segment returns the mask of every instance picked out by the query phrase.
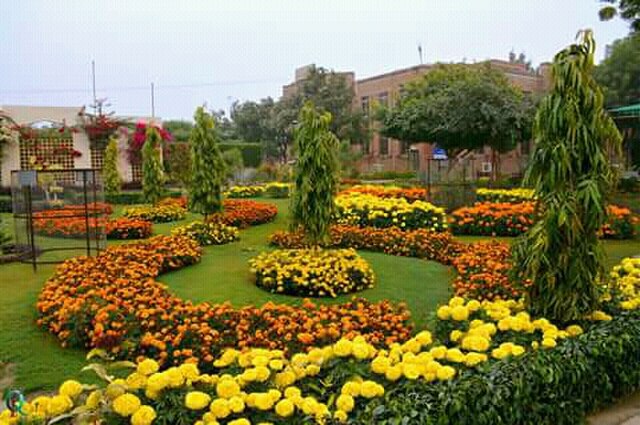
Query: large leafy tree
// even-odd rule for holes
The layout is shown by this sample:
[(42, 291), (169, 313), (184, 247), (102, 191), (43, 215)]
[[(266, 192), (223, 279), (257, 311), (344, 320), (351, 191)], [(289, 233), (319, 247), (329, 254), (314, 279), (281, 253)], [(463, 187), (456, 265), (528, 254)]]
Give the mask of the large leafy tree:
[(231, 116), (234, 137), (245, 142), (256, 143), (263, 143), (275, 139), (274, 128), (272, 124), (272, 116), (275, 103), (273, 99), (269, 97), (258, 102), (248, 101), (243, 103), (235, 102), (233, 105), (230, 116)]
[(222, 211), (222, 187), (225, 177), (225, 164), (218, 143), (218, 139), (214, 116), (205, 111), (204, 107), (198, 107), (194, 115), (195, 123), (190, 136), (191, 154), (191, 181), (189, 195), (189, 204), (192, 211), (208, 215)]
[(158, 128), (152, 125), (148, 125), (146, 131), (146, 140), (142, 148), (142, 177), (143, 195), (145, 202), (153, 204), (157, 203), (164, 194), (165, 177), (161, 159), (161, 147), (162, 139)]
[(434, 142), (449, 152), (450, 156), (464, 149), (474, 149), (489, 145), (495, 152), (502, 153), (512, 150), (517, 142), (529, 139), (534, 107), (532, 99), (523, 95), (519, 89), (513, 86), (501, 72), (492, 68), (489, 64), (470, 65), (462, 64), (440, 64), (417, 81), (407, 86), (405, 93), (394, 107), (380, 110), (377, 117), (381, 122), (381, 133), (389, 137), (412, 142)]
[(610, 107), (615, 106), (622, 106), (640, 102), (640, 33), (630, 35), (623, 39), (614, 42), (610, 56), (608, 57), (595, 68), (595, 75), (596, 79), (603, 88), (605, 96), (606, 105)]
[(105, 149), (104, 156), (104, 161), (102, 173), (103, 173), (104, 187), (105, 193), (109, 195), (117, 195), (120, 191), (122, 180), (117, 167), (118, 157), (118, 139), (112, 135)]
[(298, 155), (295, 167), (295, 190), (291, 201), (292, 209), (292, 227), (302, 226), (309, 242), (318, 244), (327, 238), (331, 217), (334, 211), (334, 199), (338, 186), (338, 175), (339, 165), (337, 156), (339, 142), (336, 136), (330, 131), (331, 115), (327, 112), (320, 112), (309, 102), (304, 105), (299, 115), (299, 123), (295, 131), (295, 144)]
[(597, 234), (607, 219), (606, 196), (616, 180), (607, 155), (609, 148), (619, 148), (621, 137), (613, 122), (604, 110), (603, 95), (593, 76), (595, 43), (590, 32), (583, 32), (579, 43), (572, 45), (555, 55), (553, 66), (553, 90), (542, 102), (535, 120), (534, 131), (536, 147), (525, 177), (525, 184), (534, 188), (538, 198), (540, 219), (517, 245), (514, 252), (516, 264), (522, 278), (530, 279), (531, 284), (526, 301), (532, 314), (563, 322), (581, 319), (595, 308), (599, 300), (598, 281), (604, 276), (603, 253)]
[(630, 21), (631, 31), (636, 33), (640, 32), (640, 0), (601, 0), (602, 3), (608, 3), (599, 10), (600, 20), (609, 20), (618, 15), (625, 20)]

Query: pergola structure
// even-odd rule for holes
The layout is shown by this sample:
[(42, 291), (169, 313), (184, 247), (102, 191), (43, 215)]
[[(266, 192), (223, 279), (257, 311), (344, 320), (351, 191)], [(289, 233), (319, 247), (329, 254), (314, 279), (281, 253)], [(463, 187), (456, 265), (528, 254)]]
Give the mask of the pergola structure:
[(611, 109), (609, 111), (624, 137), (624, 144), (625, 168), (630, 169), (634, 167), (640, 168), (640, 103)]

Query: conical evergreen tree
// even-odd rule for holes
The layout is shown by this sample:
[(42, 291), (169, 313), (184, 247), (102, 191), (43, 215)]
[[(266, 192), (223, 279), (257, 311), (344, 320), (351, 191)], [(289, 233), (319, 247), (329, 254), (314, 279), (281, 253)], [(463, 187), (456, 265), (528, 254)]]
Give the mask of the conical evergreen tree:
[(523, 184), (534, 188), (538, 198), (540, 219), (516, 246), (514, 263), (520, 272), (520, 277), (530, 279), (532, 283), (527, 296), (529, 311), (534, 315), (561, 322), (581, 319), (596, 308), (599, 298), (598, 281), (604, 276), (603, 253), (598, 234), (606, 220), (606, 197), (615, 182), (615, 176), (608, 159), (608, 148), (619, 149), (621, 137), (614, 123), (604, 110), (602, 92), (593, 77), (595, 43), (590, 32), (584, 32), (579, 43), (570, 46), (555, 56), (553, 67), (553, 90), (543, 101), (538, 111), (534, 126), (536, 147)]
[(145, 202), (152, 204), (156, 203), (160, 200), (164, 193), (164, 186), (165, 180), (164, 173), (160, 156), (161, 142), (161, 137), (157, 128), (152, 125), (148, 125), (146, 132), (146, 139), (142, 149), (142, 177), (143, 195)]
[(338, 175), (339, 167), (338, 156), (339, 140), (329, 129), (331, 118), (330, 113), (319, 113), (311, 102), (304, 105), (299, 115), (299, 124), (295, 132), (295, 147), (297, 154), (297, 159), (295, 167), (295, 190), (291, 200), (292, 227), (303, 226), (308, 241), (314, 244), (318, 244), (327, 238), (332, 215), (334, 211), (334, 200), (338, 187)]
[(117, 167), (118, 155), (118, 148), (117, 144), (118, 142), (116, 137), (111, 137), (104, 152), (104, 160), (102, 173), (104, 182), (104, 190), (106, 194), (112, 196), (117, 195), (120, 191), (122, 181)]
[(222, 211), (222, 185), (224, 181), (226, 169), (225, 163), (218, 145), (218, 138), (213, 117), (205, 111), (203, 107), (198, 107), (194, 115), (195, 123), (190, 135), (192, 170), (192, 176), (189, 194), (189, 202), (190, 210), (205, 215), (205, 216)]

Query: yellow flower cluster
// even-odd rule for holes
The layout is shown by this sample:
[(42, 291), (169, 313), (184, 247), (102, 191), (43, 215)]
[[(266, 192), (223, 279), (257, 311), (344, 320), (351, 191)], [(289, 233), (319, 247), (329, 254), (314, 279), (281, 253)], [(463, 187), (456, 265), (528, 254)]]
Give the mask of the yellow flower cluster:
[(419, 200), (410, 202), (403, 198), (383, 198), (368, 194), (351, 193), (337, 196), (335, 200), (336, 208), (335, 219), (339, 224), (354, 225), (362, 227), (375, 227), (379, 228), (396, 227), (406, 230), (413, 229), (427, 229), (437, 231), (446, 231), (447, 225), (445, 210), (435, 206), (428, 202)]
[(513, 203), (518, 203), (535, 199), (535, 194), (534, 190), (521, 188), (513, 189), (496, 189), (480, 188), (475, 191), (479, 202), (490, 202)]
[[(443, 328), (449, 331), (448, 339), (462, 349), (480, 352), (489, 352), (493, 358), (500, 359), (510, 356), (519, 356), (525, 353), (526, 347), (504, 339), (517, 338), (521, 341), (527, 341), (534, 350), (540, 347), (549, 348), (556, 347), (558, 339), (579, 336), (583, 331), (579, 325), (571, 325), (562, 330), (545, 318), (532, 319), (524, 309), (522, 301), (508, 300), (486, 301), (480, 302), (476, 300), (467, 301), (459, 297), (454, 297), (445, 305), (438, 307), (437, 316), (441, 322), (447, 322), (449, 327)], [(599, 311), (593, 314), (592, 320), (609, 320), (612, 318)], [(469, 321), (472, 315), (476, 318)]]
[(258, 185), (252, 185), (248, 186), (232, 186), (229, 190), (224, 192), (223, 195), (230, 198), (244, 198), (257, 197), (263, 195), (266, 189), (264, 186)]
[(609, 288), (619, 294), (621, 300), (619, 304), (622, 309), (627, 310), (634, 310), (640, 308), (640, 258), (624, 258), (619, 265), (616, 265), (610, 275), (613, 281)]
[(367, 262), (353, 249), (339, 249), (335, 250), (314, 248), (310, 249), (279, 250), (263, 253), (249, 261), (251, 271), (256, 277), (256, 285), (271, 292), (301, 296), (322, 297), (332, 297), (373, 287), (375, 283), (375, 277), (373, 271)]

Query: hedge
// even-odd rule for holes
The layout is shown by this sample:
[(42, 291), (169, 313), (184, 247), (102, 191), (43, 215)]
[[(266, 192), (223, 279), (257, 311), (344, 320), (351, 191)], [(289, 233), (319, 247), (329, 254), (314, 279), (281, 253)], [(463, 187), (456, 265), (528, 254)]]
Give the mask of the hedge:
[(219, 145), (222, 151), (230, 150), (235, 148), (240, 150), (242, 152), (243, 162), (245, 167), (257, 167), (260, 165), (262, 158), (262, 151), (260, 143), (229, 142), (223, 142)]
[[(134, 191), (129, 192), (121, 192), (115, 195), (105, 195), (105, 202), (112, 204), (121, 204), (125, 205), (138, 204), (143, 204), (144, 202), (142, 192)], [(169, 191), (166, 195), (167, 197), (178, 198), (184, 195), (178, 191)]]
[(0, 197), (0, 213), (11, 213), (12, 211), (12, 201), (10, 197)]
[(354, 423), (399, 424), (467, 424), (484, 425), (509, 424), (536, 425), (540, 424), (571, 425), (585, 422), (585, 415), (611, 403), (621, 397), (640, 389), (640, 315), (637, 311), (616, 315), (612, 321), (597, 323), (581, 336), (565, 340), (552, 350), (538, 350), (510, 360), (490, 363), (486, 367), (463, 372), (458, 379), (440, 383), (417, 381), (406, 381), (388, 391), (383, 399), (373, 399)]

